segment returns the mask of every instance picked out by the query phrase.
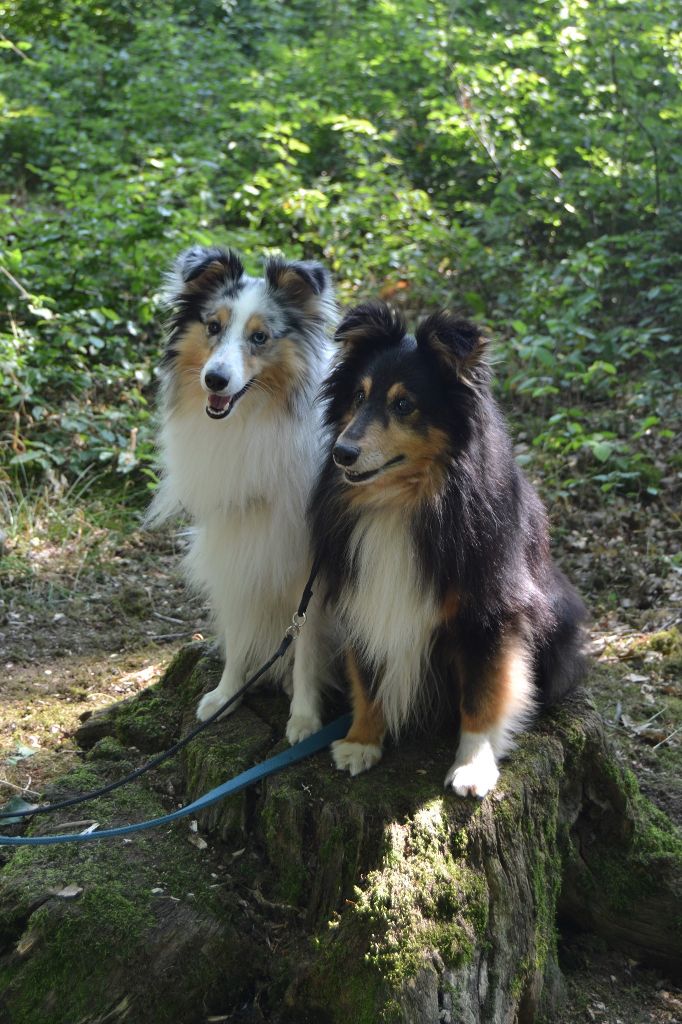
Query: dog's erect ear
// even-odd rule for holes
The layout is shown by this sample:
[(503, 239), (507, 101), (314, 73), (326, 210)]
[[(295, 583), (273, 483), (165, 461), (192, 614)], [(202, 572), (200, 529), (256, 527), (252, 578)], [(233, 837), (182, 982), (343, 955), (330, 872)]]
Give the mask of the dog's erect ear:
[(264, 274), (267, 286), (277, 301), (289, 310), (302, 323), (308, 322), (308, 326), (322, 327), (335, 324), (338, 319), (338, 312), (330, 273), (321, 264), (314, 261), (287, 261), (282, 257), (270, 257), (265, 263)]
[(349, 310), (345, 315), (335, 334), (335, 340), (347, 355), (355, 349), (373, 347), (378, 348), (399, 344), (406, 335), (406, 325), (401, 315), (382, 302), (374, 301), (360, 305)]
[(472, 370), (483, 363), (487, 346), (487, 338), (479, 327), (469, 321), (455, 317), (445, 310), (428, 316), (417, 329), (415, 334), (419, 350), (429, 352), (436, 357), (445, 368), (456, 373), (457, 377), (465, 381)]
[(232, 250), (217, 246), (206, 247), (197, 245), (186, 250), (177, 258), (168, 278), (167, 299), (172, 302), (185, 296), (209, 290), (221, 284), (237, 283), (243, 275), (244, 270), (241, 260)]

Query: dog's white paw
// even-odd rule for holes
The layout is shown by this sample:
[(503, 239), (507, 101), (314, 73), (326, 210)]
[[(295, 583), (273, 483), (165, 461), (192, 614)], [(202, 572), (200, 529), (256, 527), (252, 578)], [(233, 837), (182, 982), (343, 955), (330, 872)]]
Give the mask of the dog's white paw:
[(286, 737), (289, 743), (293, 745), (305, 739), (320, 729), (322, 724), (319, 716), (313, 713), (302, 714), (291, 714), (286, 727)]
[[(197, 708), (197, 718), (201, 721), (205, 721), (218, 711), (221, 706), (229, 699), (230, 694), (223, 691), (218, 687), (203, 696)], [(238, 707), (240, 700), (234, 702), (220, 717), (221, 719), (231, 714)]]
[(460, 765), (455, 762), (448, 771), (445, 780), (445, 789), (451, 788), (459, 796), (475, 796), (481, 798), (494, 788), (499, 778), (499, 772), (493, 756), (489, 757), (479, 757), (472, 762)]
[(382, 749), (380, 745), (364, 744), (339, 740), (333, 743), (331, 747), (334, 764), (340, 770), (348, 770), (351, 776), (357, 775), (369, 769), (380, 761), (382, 754)]

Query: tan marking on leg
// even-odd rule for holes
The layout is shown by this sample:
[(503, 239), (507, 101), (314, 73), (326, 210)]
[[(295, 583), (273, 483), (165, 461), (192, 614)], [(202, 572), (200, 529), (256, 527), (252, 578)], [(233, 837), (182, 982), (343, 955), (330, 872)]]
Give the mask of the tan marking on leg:
[(461, 710), (461, 725), (463, 731), (477, 733), (490, 731), (503, 725), (505, 719), (513, 719), (527, 711), (531, 702), (532, 684), (529, 653), (523, 639), (516, 633), (503, 638), (500, 650), (487, 667), (480, 681), (464, 679), (464, 686), (478, 686), (481, 699), (477, 713), (473, 715), (466, 712), (463, 700)]
[(350, 730), (345, 738), (345, 742), (351, 742), (381, 746), (386, 731), (381, 706), (378, 702), (370, 700), (363, 680), (360, 673), (354, 653), (350, 649), (346, 656), (346, 667), (351, 689), (351, 693), (353, 708), (353, 720)]

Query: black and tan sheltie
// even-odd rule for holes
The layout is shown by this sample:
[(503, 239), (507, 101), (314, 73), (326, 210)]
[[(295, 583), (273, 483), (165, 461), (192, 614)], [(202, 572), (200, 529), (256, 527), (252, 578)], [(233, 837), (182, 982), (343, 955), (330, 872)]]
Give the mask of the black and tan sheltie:
[(332, 436), (310, 507), (314, 545), (322, 560), (324, 584), (348, 640), (346, 664), (354, 715), (347, 737), (333, 746), (335, 765), (355, 775), (379, 761), (386, 731), (395, 737), (412, 721), (425, 721), (435, 710), (455, 706), (460, 726), (459, 745), (445, 781), (457, 794), (484, 796), (498, 782), (497, 760), (512, 748), (514, 735), (528, 725), (537, 707), (557, 700), (579, 681), (585, 669), (581, 650), (583, 603), (550, 558), (546, 516), (541, 502), (515, 462), (503, 418), (491, 394), (485, 337), (475, 325), (442, 312), (429, 317), (410, 336), (401, 317), (380, 302), (352, 309), (336, 331), (342, 355), (324, 387), (327, 421)]

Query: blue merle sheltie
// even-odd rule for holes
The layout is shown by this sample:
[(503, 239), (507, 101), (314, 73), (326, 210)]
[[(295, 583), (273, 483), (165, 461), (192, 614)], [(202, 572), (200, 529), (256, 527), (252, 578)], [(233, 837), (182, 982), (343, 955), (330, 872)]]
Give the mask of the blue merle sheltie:
[[(218, 686), (202, 698), (197, 713), (201, 721), (211, 716), (276, 649), (299, 601), (311, 561), (306, 505), (319, 468), (322, 450), (320, 405), (314, 399), (328, 370), (331, 347), (327, 336), (338, 319), (330, 276), (319, 263), (269, 258), (262, 277), (248, 276), (237, 254), (224, 248), (196, 246), (181, 254), (168, 276), (167, 301), (171, 311), (166, 350), (160, 367), (162, 422), (160, 437), (162, 479), (148, 518), (153, 524), (184, 510), (193, 522), (191, 547), (186, 561), (190, 578), (208, 597), (224, 647), (225, 667)], [(293, 692), (287, 736), (293, 743), (319, 728), (319, 680), (324, 668), (324, 627), (313, 600), (308, 623), (299, 640), (293, 665)], [(291, 683), (291, 652), (278, 670), (285, 685)]]
[(323, 388), (331, 436), (323, 468), (310, 503), (314, 545), (322, 560), (325, 587), (347, 637), (346, 667), (353, 705), (353, 723), (346, 737), (333, 746), (335, 766), (356, 775), (379, 761), (386, 732), (395, 737), (407, 726), (447, 707), (460, 723), (459, 744), (444, 784), (458, 794), (484, 796), (498, 781), (497, 760), (512, 748), (514, 735), (528, 725), (537, 707), (557, 700), (579, 681), (585, 668), (581, 651), (583, 604), (550, 557), (546, 516), (540, 500), (515, 463), (503, 418), (492, 396), (484, 335), (475, 325), (442, 312), (430, 316), (410, 335), (402, 318), (378, 301), (350, 310), (337, 330), (340, 358)]

